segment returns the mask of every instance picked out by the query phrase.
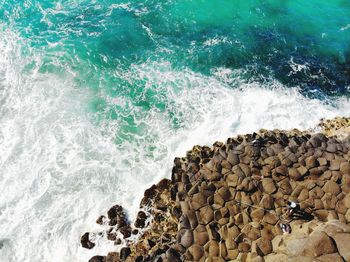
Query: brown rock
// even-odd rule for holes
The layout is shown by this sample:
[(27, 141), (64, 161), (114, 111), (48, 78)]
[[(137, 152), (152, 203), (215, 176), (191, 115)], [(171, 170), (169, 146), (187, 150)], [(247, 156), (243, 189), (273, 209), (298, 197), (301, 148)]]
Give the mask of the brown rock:
[(246, 179), (245, 177), (240, 185), (238, 185), (238, 190), (242, 190), (248, 192), (249, 192), (256, 188), (250, 177), (246, 177)]
[(193, 234), (191, 230), (182, 230), (179, 232), (180, 236), (180, 244), (186, 248), (190, 247), (193, 243)]
[(282, 194), (288, 195), (292, 193), (292, 188), (289, 182), (289, 179), (287, 178), (285, 179), (280, 182), (279, 183), (279, 189), (281, 190)]
[(278, 222), (279, 218), (275, 212), (267, 212), (264, 217), (263, 220), (263, 222), (267, 222), (266, 223), (274, 225), (275, 224)]
[(251, 246), (250, 244), (245, 242), (242, 242), (238, 244), (238, 251), (241, 252), (249, 252), (251, 247)]
[[(228, 188), (229, 187), (223, 187), (225, 186), (221, 187), (218, 191), (218, 194), (221, 196), (224, 201), (226, 201), (230, 200), (231, 196), (231, 194)], [(214, 198), (214, 203), (215, 201), (215, 196)]]
[(350, 261), (350, 234), (348, 233), (339, 233), (334, 236), (333, 237), (333, 238), (335, 242), (339, 253), (345, 261)]
[(268, 194), (272, 194), (277, 190), (273, 180), (270, 178), (264, 178), (262, 181), (262, 185), (264, 192)]
[(238, 249), (233, 249), (235, 250), (227, 250), (227, 259), (232, 260), (236, 259), (239, 253)]
[(310, 189), (309, 195), (310, 197), (315, 198), (321, 198), (323, 197), (325, 193), (324, 192), (320, 187), (316, 186), (316, 187), (311, 190)]
[(259, 239), (258, 239), (256, 243), (257, 247), (257, 251), (258, 255), (263, 256), (265, 256), (272, 252), (272, 244), (270, 240), (262, 237)]
[(261, 231), (261, 235), (263, 239), (267, 239), (271, 240), (275, 237), (275, 233), (274, 226), (272, 225), (266, 224)]
[(302, 176), (306, 175), (308, 171), (308, 167), (307, 169), (305, 166), (301, 166), (297, 168), (298, 171), (301, 175)]
[(347, 174), (350, 175), (350, 163), (348, 162), (342, 162), (340, 165), (340, 173), (343, 175)]
[(342, 192), (346, 193), (350, 193), (350, 175), (346, 174), (347, 175), (343, 175), (341, 184)]
[(323, 202), (319, 199), (314, 199), (314, 207), (316, 210), (321, 209), (325, 208), (324, 207)]
[(120, 254), (116, 252), (109, 252), (106, 257), (106, 258), (105, 262), (117, 262), (121, 261), (120, 256)]
[(306, 243), (308, 242), (308, 238), (306, 237), (299, 236), (295, 235), (291, 235), (291, 237), (286, 243), (286, 255), (287, 253), (289, 257), (293, 257), (300, 256), (303, 251), (305, 248)]
[(350, 226), (338, 220), (332, 220), (334, 221), (330, 221), (323, 225), (319, 226), (319, 230), (325, 232), (328, 236), (332, 237), (338, 233), (350, 233)]
[(331, 160), (330, 163), (329, 170), (333, 171), (337, 171), (341, 169), (340, 168), (341, 161), (336, 159), (335, 160)]
[[(178, 251), (173, 248), (169, 248), (166, 252), (166, 257), (169, 261), (180, 262), (181, 262), (181, 256)], [(141, 261), (143, 261), (142, 259)]]
[(265, 194), (262, 198), (260, 202), (259, 206), (266, 209), (274, 209), (274, 198), (270, 195)]
[[(303, 176), (300, 172), (299, 169), (305, 168), (303, 167), (299, 167), (298, 169), (294, 168), (290, 168), (289, 171), (289, 175), (292, 179), (297, 180), (298, 180)], [(304, 171), (303, 169), (302, 171)]]
[(314, 213), (313, 213), (315, 216), (316, 217), (321, 221), (327, 221), (327, 218), (329, 214), (329, 211), (327, 210), (322, 209), (314, 211)]
[(239, 158), (237, 154), (235, 154), (231, 151), (230, 150), (227, 157), (227, 161), (233, 166), (237, 165), (238, 163), (239, 165)]
[(200, 224), (205, 225), (213, 221), (214, 216), (214, 212), (211, 206), (204, 206), (206, 207), (202, 207), (199, 211), (198, 219)]
[(321, 256), (317, 258), (318, 261), (325, 262), (342, 262), (344, 261), (341, 256), (337, 253), (332, 253), (334, 254), (326, 254)]
[(273, 254), (270, 254), (265, 257), (264, 256), (265, 262), (283, 262), (288, 261), (288, 256), (284, 254), (277, 254), (271, 253)]
[(236, 187), (238, 184), (239, 177), (235, 174), (231, 173), (233, 174), (228, 174), (226, 177), (226, 181), (228, 186), (232, 187)]
[(337, 152), (337, 148), (336, 144), (329, 142), (328, 141), (326, 151), (330, 153), (334, 153)]
[(206, 200), (207, 200), (203, 193), (199, 192), (199, 193), (193, 195), (191, 199), (191, 205), (192, 209), (197, 210), (206, 205)]
[(309, 195), (309, 190), (308, 190), (305, 188), (303, 188), (299, 194), (298, 199), (297, 197), (298, 202), (301, 202), (307, 199), (308, 199)]
[[(230, 227), (226, 225), (220, 228), (220, 234), (223, 239), (227, 241), (230, 239), (234, 239), (238, 236), (240, 232), (239, 228), (235, 225), (231, 227)], [(228, 247), (228, 249), (231, 249), (231, 247)]]
[(345, 206), (345, 207), (349, 209), (350, 207), (350, 194), (346, 194), (343, 200), (343, 202)]
[(327, 193), (329, 193), (334, 195), (338, 195), (340, 192), (340, 188), (338, 184), (333, 181), (329, 181), (324, 185), (323, 190)]
[(191, 246), (188, 250), (189, 252), (192, 256), (193, 260), (198, 261), (204, 256), (204, 251), (203, 247), (197, 244), (195, 244)]
[(259, 208), (255, 209), (251, 212), (251, 217), (252, 221), (256, 222), (260, 222), (263, 218), (264, 217), (264, 213), (265, 213), (263, 209), (260, 208), (258, 209)]
[(206, 226), (199, 225), (193, 232), (194, 239), (194, 243), (199, 245), (204, 246), (209, 240), (209, 236), (207, 231), (205, 227)]
[(259, 238), (260, 238), (261, 234), (259, 229), (257, 228), (250, 228), (252, 229), (248, 232), (247, 233), (248, 238), (253, 241)]
[(317, 162), (315, 157), (314, 156), (310, 156), (306, 158), (305, 161), (305, 162), (307, 169), (309, 169), (317, 166)]
[(328, 162), (326, 161), (328, 160), (322, 157), (321, 157), (317, 159), (317, 161), (320, 167), (321, 166), (326, 166)]
[(219, 208), (224, 206), (225, 202), (225, 200), (220, 196), (222, 195), (216, 194), (214, 196), (214, 203), (213, 207), (215, 208)]
[(215, 257), (219, 256), (219, 245), (217, 241), (213, 241), (213, 240), (209, 242), (205, 245), (205, 250), (207, 246), (209, 257)]
[(284, 165), (283, 165), (276, 167), (275, 170), (276, 175), (287, 176), (288, 174), (288, 168)]
[(337, 250), (333, 242), (330, 237), (328, 237), (326, 233), (317, 231), (314, 231), (309, 237), (307, 243), (306, 241), (305, 247), (302, 253), (304, 256), (311, 257), (317, 257), (326, 254), (331, 254), (336, 252)]
[(192, 229), (196, 228), (198, 224), (198, 220), (196, 214), (197, 213), (193, 210), (189, 210), (191, 211), (187, 212), (187, 215), (189, 223)]
[(323, 199), (321, 199), (324, 205), (325, 209), (335, 209), (336, 204), (338, 200), (337, 200), (336, 196), (330, 193), (325, 193), (325, 195), (321, 198)]
[(350, 223), (350, 209), (348, 209), (345, 215), (346, 222), (349, 223)]

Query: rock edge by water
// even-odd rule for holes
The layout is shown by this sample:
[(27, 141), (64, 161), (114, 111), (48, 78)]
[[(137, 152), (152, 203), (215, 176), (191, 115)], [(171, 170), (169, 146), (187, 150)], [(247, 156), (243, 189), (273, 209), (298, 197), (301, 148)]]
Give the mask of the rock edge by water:
[[(111, 208), (106, 216), (102, 216), (95, 222), (108, 226), (108, 231), (99, 232), (118, 246), (124, 246), (117, 252), (112, 251), (106, 256), (96, 256), (90, 259), (91, 262), (104, 261), (278, 261), (350, 261), (350, 146), (349, 131), (350, 121), (347, 117), (321, 121), (322, 133), (302, 132), (297, 130), (287, 131), (276, 130), (272, 131), (262, 130), (256, 133), (230, 138), (225, 143), (217, 142), (211, 147), (194, 146), (183, 158), (175, 158), (170, 181), (166, 178), (145, 191), (136, 220), (132, 223), (128, 221), (122, 207), (118, 205)], [(81, 245), (86, 248), (92, 248), (96, 245), (92, 240), (97, 233), (85, 233), (81, 238)], [(298, 212), (289, 213), (288, 200), (298, 205)]]

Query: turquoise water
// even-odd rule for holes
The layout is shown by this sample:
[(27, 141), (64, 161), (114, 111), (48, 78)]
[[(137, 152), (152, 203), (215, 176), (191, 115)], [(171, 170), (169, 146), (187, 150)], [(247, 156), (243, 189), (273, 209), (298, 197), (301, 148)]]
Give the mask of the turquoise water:
[[(18, 32), (26, 46), (22, 52), (27, 56), (31, 56), (33, 52), (42, 54), (40, 65), (33, 63), (28, 65), (26, 69), (38, 68), (40, 72), (60, 73), (65, 72), (68, 68), (76, 73), (75, 80), (78, 86), (91, 89), (96, 93), (103, 92), (113, 97), (126, 97), (131, 100), (131, 112), (135, 106), (144, 111), (154, 107), (171, 115), (173, 112), (167, 110), (170, 102), (162, 99), (162, 90), (156, 85), (146, 91), (144, 79), (124, 78), (120, 72), (128, 71), (131, 65), (167, 61), (176, 70), (187, 68), (206, 75), (211, 75), (214, 68), (242, 69), (241, 77), (246, 81), (266, 81), (276, 79), (287, 86), (298, 86), (305, 95), (320, 97), (329, 96), (348, 95), (350, 67), (350, 5), (348, 1), (262, 1), (133, 1), (129, 2), (117, 1), (18, 1), (3, 1), (1, 3), (1, 19), (4, 30), (8, 29)], [(108, 107), (105, 100), (97, 96), (89, 105), (90, 110), (99, 112), (99, 117), (112, 119), (120, 117), (120, 111), (129, 116), (128, 108)], [(124, 120), (128, 132), (134, 132), (135, 123), (128, 116)], [(175, 128), (180, 120), (174, 117), (173, 121)], [(123, 136), (116, 141), (127, 139), (127, 135)], [(296, 70), (296, 65), (303, 65)]]
[[(82, 232), (87, 230), (99, 213), (116, 202), (129, 206), (131, 216), (142, 192), (149, 184), (169, 174), (173, 157), (184, 152), (196, 143), (210, 143), (241, 132), (251, 132), (261, 128), (308, 128), (316, 124), (319, 118), (349, 114), (350, 58), (350, 2), (343, 0), (322, 1), (310, 0), (245, 0), (215, 1), (203, 0), (85, 1), (81, 0), (57, 1), (18, 1), (0, 0), (0, 162), (3, 173), (0, 177), (0, 189), (7, 193), (0, 200), (0, 227), (7, 230), (0, 230), (0, 254), (9, 261), (55, 261), (84, 260), (94, 253), (79, 248), (77, 239)], [(102, 238), (97, 252), (108, 252)], [(22, 228), (23, 223), (34, 228)]]

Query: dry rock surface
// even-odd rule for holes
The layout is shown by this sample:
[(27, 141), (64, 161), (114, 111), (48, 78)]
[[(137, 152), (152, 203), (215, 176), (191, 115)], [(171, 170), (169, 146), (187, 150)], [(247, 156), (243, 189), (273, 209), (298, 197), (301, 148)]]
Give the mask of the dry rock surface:
[[(107, 216), (101, 216), (96, 222), (109, 229), (99, 233), (85, 233), (81, 238), (81, 243), (84, 248), (94, 248), (95, 244), (92, 235), (100, 234), (115, 242), (117, 251), (113, 251), (105, 256), (96, 256), (90, 259), (91, 262), (136, 261), (301, 261), (350, 261), (350, 140), (343, 135), (338, 138), (324, 129), (325, 134), (297, 131), (261, 130), (260, 132), (228, 139), (225, 143), (217, 142), (211, 147), (195, 146), (184, 158), (175, 158), (170, 181), (166, 179), (146, 190), (140, 205), (140, 211), (134, 223), (128, 221), (121, 206), (116, 205), (107, 212)], [(345, 126), (350, 123), (346, 118), (333, 120), (337, 124)], [(296, 208), (290, 208), (291, 203), (296, 204)], [(332, 122), (327, 122), (329, 128)]]

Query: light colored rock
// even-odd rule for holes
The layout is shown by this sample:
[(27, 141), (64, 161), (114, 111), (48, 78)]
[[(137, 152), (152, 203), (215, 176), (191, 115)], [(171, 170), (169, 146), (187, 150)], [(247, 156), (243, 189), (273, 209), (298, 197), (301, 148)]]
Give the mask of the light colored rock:
[(323, 188), (323, 190), (327, 193), (333, 194), (334, 195), (338, 195), (340, 192), (340, 188), (338, 184), (333, 181), (327, 181)]
[(329, 254), (323, 255), (319, 257), (317, 257), (318, 262), (319, 261), (326, 262), (342, 262), (344, 261), (341, 256), (337, 253), (332, 253), (334, 254)]
[(270, 240), (266, 238), (261, 237), (261, 238), (256, 241), (257, 249), (257, 251), (258, 255), (263, 256), (265, 256), (271, 253), (272, 251), (272, 244)]
[(339, 253), (345, 260), (346, 261), (350, 261), (350, 234), (348, 233), (337, 233), (333, 238), (335, 242)]
[(270, 178), (265, 178), (262, 180), (262, 184), (264, 192), (268, 194), (273, 194), (277, 189), (275, 185), (273, 180)]
[(326, 254), (331, 254), (336, 252), (337, 251), (336, 247), (331, 239), (326, 233), (318, 231), (313, 231), (315, 232), (311, 233), (305, 245), (302, 255), (309, 257), (317, 257)]

